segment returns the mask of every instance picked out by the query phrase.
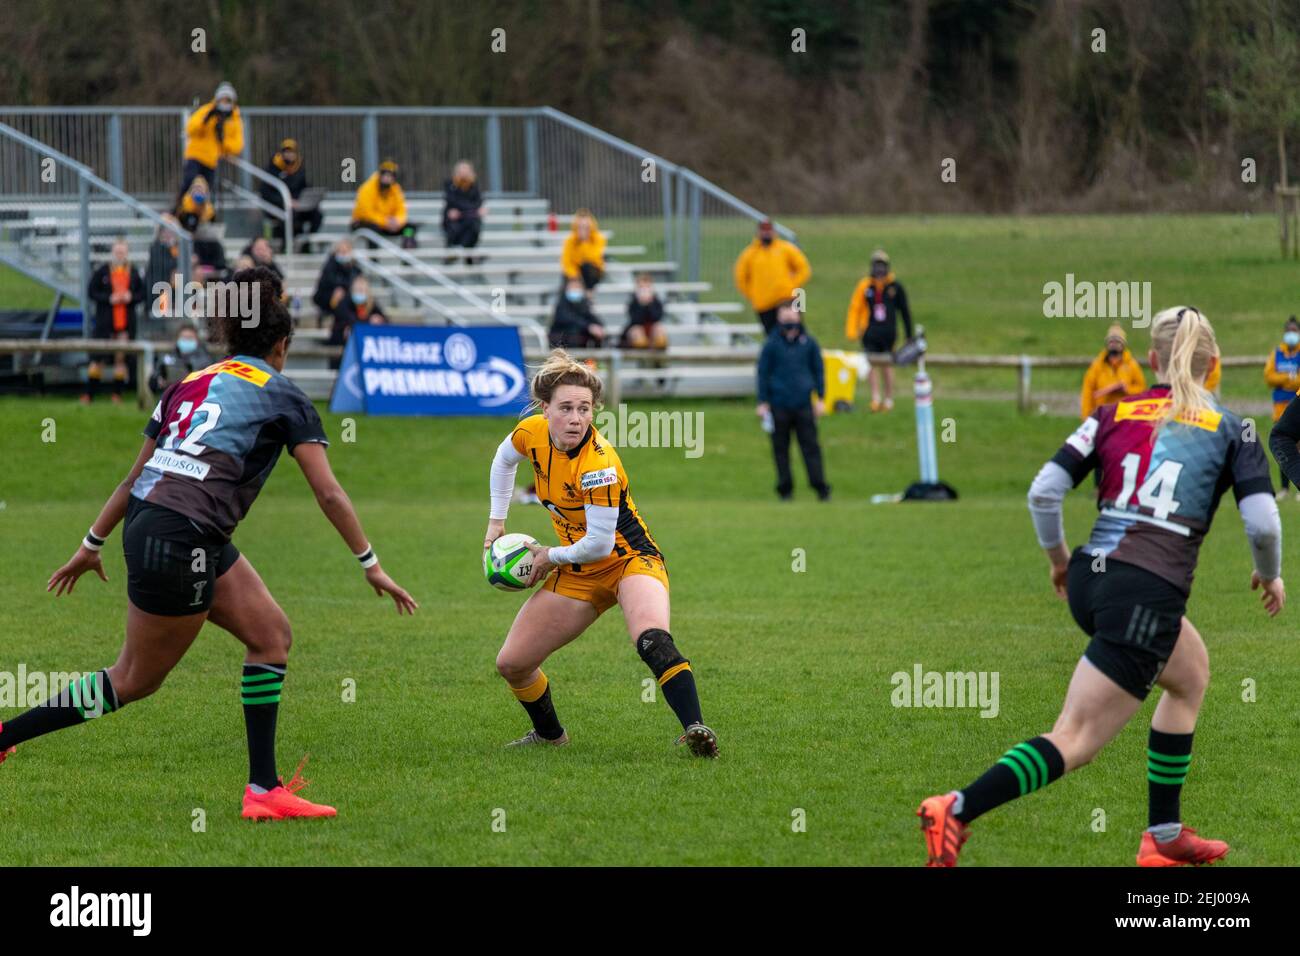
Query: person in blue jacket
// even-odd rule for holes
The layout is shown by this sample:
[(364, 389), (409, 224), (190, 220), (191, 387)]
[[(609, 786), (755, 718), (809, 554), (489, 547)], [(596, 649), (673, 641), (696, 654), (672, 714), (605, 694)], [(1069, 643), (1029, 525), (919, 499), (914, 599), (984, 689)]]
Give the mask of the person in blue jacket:
[(758, 405), (756, 411), (765, 424), (769, 421), (778, 480), (776, 490), (782, 501), (792, 498), (793, 483), (789, 459), (790, 431), (795, 433), (807, 470), (809, 482), (823, 502), (829, 500), (831, 491), (824, 474), (816, 421), (824, 412), (825, 378), (820, 346), (802, 325), (800, 312), (788, 301), (778, 307), (776, 324), (766, 341), (759, 357), (757, 377)]

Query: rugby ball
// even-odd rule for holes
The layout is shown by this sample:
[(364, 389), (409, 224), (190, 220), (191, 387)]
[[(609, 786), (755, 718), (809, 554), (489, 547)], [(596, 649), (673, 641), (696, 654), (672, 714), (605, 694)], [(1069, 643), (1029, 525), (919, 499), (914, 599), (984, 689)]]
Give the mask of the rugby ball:
[(532, 536), (520, 533), (510, 533), (497, 538), (483, 554), (483, 569), (486, 582), (499, 590), (517, 591), (526, 589), (528, 579), (532, 572), (534, 559), (527, 546), (538, 542)]

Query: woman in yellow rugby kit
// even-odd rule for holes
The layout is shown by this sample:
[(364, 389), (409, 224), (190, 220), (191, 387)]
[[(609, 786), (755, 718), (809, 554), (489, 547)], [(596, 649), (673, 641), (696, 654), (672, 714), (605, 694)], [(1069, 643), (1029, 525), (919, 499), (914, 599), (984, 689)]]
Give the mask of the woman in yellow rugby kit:
[(509, 746), (542, 744), (565, 745), (570, 740), (554, 711), (548, 680), (539, 667), (551, 653), (576, 638), (608, 608), (618, 603), (638, 653), (651, 670), (685, 731), (677, 740), (697, 756), (717, 757), (717, 735), (703, 723), (691, 663), (678, 651), (669, 632), (668, 579), (663, 559), (631, 496), (628, 479), (617, 453), (591, 424), (603, 385), (593, 371), (557, 348), (533, 378), (531, 389), (538, 413), (522, 420), (498, 448), (490, 470), (490, 516), (483, 547), (488, 548), (503, 532), (519, 464), (532, 466), (539, 500), (548, 508), (561, 546), (530, 545), (535, 561), (528, 585), (545, 582), (521, 607), (497, 657), (496, 666), (533, 722), (533, 730)]

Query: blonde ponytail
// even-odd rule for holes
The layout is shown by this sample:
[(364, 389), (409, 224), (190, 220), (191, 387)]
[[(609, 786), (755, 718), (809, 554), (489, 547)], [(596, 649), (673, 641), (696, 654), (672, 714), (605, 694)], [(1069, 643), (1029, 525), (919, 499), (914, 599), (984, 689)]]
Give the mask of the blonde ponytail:
[(1212, 411), (1212, 399), (1203, 384), (1218, 350), (1212, 326), (1198, 310), (1188, 307), (1177, 307), (1161, 311), (1155, 318), (1152, 327), (1152, 349), (1156, 352), (1161, 371), (1170, 388), (1170, 404), (1162, 417), (1161, 425), (1177, 420), (1195, 421), (1205, 412)]

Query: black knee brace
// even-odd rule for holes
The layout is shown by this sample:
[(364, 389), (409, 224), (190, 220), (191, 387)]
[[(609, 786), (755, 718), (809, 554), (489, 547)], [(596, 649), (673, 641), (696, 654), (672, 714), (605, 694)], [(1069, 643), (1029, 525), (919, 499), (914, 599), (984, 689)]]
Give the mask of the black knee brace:
[(667, 671), (678, 664), (690, 662), (677, 649), (669, 632), (655, 627), (644, 631), (637, 640), (637, 649), (641, 658), (651, 670), (657, 681)]

